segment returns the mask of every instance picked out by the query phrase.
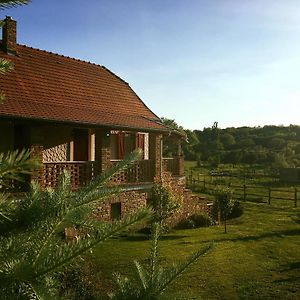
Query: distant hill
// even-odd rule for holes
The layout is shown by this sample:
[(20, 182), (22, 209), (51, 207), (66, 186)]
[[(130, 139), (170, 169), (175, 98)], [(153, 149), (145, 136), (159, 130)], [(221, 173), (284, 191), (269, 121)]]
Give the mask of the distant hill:
[(203, 130), (186, 131), (188, 136), (194, 141), (184, 146), (184, 151), (186, 159), (195, 159), (205, 161), (212, 164), (225, 163), (237, 164), (241, 163), (248, 164), (261, 164), (276, 167), (300, 167), (300, 126), (291, 125), (287, 127), (280, 126), (246, 127), (220, 129), (216, 127), (206, 128)]
[[(226, 164), (242, 164), (253, 165), (257, 164), (276, 169), (283, 167), (300, 167), (300, 126), (296, 125), (284, 126), (246, 127), (219, 129), (216, 122), (213, 127), (200, 130), (185, 130), (189, 142), (183, 145), (183, 151), (186, 160), (196, 160), (200, 162), (207, 163), (214, 167), (221, 163)], [(166, 142), (165, 153), (172, 150), (167, 140)], [(173, 119), (173, 126), (180, 128)]]

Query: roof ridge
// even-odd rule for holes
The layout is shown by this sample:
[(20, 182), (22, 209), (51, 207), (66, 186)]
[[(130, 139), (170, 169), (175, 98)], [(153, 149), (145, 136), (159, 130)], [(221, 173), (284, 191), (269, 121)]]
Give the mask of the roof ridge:
[(101, 68), (101, 65), (88, 61), (87, 61), (80, 59), (72, 57), (66, 55), (60, 54), (46, 50), (41, 49), (29, 46), (22, 44), (17, 44), (17, 46), (21, 46), (22, 47), (31, 49), (36, 50), (40, 52), (46, 53), (60, 57), (70, 59), (81, 62), (86, 63), (93, 65), (100, 66)]
[(129, 83), (127, 82), (115, 73), (106, 67), (102, 65), (101, 67), (108, 71), (110, 73), (118, 79), (120, 80), (129, 86)]

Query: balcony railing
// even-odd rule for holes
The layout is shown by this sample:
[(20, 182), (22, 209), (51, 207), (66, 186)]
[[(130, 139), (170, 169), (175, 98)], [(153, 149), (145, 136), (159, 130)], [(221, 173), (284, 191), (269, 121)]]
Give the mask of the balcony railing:
[(42, 187), (46, 188), (47, 187), (55, 187), (58, 183), (60, 177), (64, 170), (69, 171), (71, 179), (71, 184), (72, 188), (76, 189), (81, 186), (86, 185), (90, 181), (96, 177), (100, 172), (100, 166), (99, 162), (91, 161), (81, 161), (79, 162), (58, 162), (44, 163), (42, 168), (39, 172), (38, 179)]
[(163, 171), (166, 171), (172, 173), (172, 175), (179, 176), (184, 176), (184, 160), (182, 156), (176, 156), (178, 157), (168, 158), (163, 158)]
[[(71, 181), (71, 185), (73, 189), (77, 189), (78, 187), (86, 185), (89, 181), (93, 180), (96, 176), (100, 174), (100, 163), (96, 161), (82, 161), (78, 162), (58, 162), (44, 163), (41, 169), (35, 173), (35, 177), (43, 188), (51, 187), (55, 187), (58, 183), (60, 177), (64, 170), (68, 171), (70, 173)], [(154, 177), (154, 168), (152, 160), (142, 160), (117, 173), (111, 178), (110, 182), (120, 184), (133, 183), (152, 182)]]
[[(154, 177), (154, 164), (153, 160), (141, 160), (132, 165), (131, 164), (128, 168), (121, 171), (116, 174), (111, 178), (111, 182), (114, 183), (137, 183), (148, 182), (152, 182)], [(118, 162), (114, 162), (112, 163), (116, 163)]]

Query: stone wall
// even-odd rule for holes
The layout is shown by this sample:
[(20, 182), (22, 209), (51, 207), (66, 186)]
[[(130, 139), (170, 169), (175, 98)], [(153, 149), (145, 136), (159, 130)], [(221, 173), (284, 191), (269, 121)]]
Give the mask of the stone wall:
[(182, 220), (194, 214), (201, 213), (208, 213), (208, 209), (207, 202), (204, 197), (201, 197), (192, 193), (192, 191), (186, 188), (186, 184), (185, 177), (173, 177), (170, 172), (163, 172), (162, 183), (167, 187), (169, 187), (175, 198), (179, 202), (181, 206), (179, 210), (172, 216), (167, 220), (167, 224), (172, 227)]
[(64, 144), (58, 145), (48, 149), (45, 149), (43, 152), (43, 162), (65, 162), (69, 160), (68, 149), (68, 144), (66, 143)]
[(97, 218), (98, 218), (104, 221), (108, 221), (112, 219), (112, 204), (115, 203), (120, 203), (121, 205), (121, 213), (120, 217), (122, 218), (124, 215), (129, 214), (135, 212), (139, 209), (147, 206), (147, 192), (128, 191), (112, 197), (110, 200), (98, 205), (96, 213)]

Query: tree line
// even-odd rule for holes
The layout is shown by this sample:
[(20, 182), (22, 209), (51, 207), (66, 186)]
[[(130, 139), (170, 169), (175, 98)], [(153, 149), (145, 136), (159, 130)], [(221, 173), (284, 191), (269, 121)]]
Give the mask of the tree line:
[[(220, 164), (230, 164), (234, 165), (241, 164), (254, 165), (258, 164), (275, 170), (284, 167), (300, 167), (300, 126), (296, 125), (284, 126), (272, 126), (268, 125), (261, 127), (242, 127), (236, 128), (232, 127), (224, 129), (219, 128), (216, 121), (212, 127), (205, 128), (202, 130), (194, 130), (184, 129), (173, 120), (162, 118), (164, 123), (173, 128), (181, 131), (185, 133), (187, 138), (187, 142), (183, 143), (183, 153), (186, 160), (196, 160), (200, 166), (202, 164), (207, 164), (212, 167), (216, 167)], [(171, 141), (166, 138), (164, 148), (164, 155), (171, 156), (174, 150)]]

